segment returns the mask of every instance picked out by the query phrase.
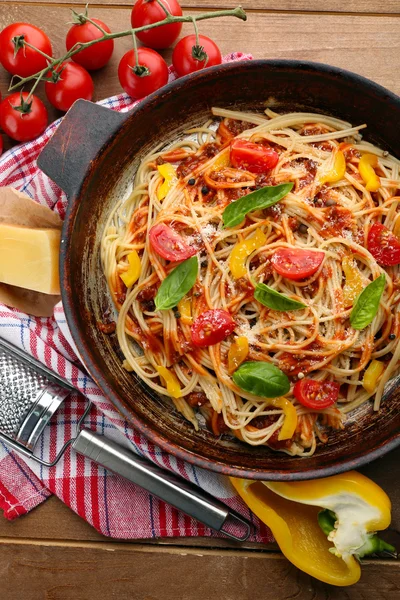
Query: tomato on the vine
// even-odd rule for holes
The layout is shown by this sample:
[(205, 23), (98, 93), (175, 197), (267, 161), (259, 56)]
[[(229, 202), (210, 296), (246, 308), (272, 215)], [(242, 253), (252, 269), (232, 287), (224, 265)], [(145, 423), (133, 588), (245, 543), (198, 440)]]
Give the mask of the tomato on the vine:
[(147, 48), (138, 48), (138, 65), (136, 65), (134, 50), (128, 51), (122, 58), (119, 64), (118, 71), (118, 75), (121, 86), (132, 98), (142, 98), (153, 92), (163, 86), (168, 82), (168, 68), (166, 63), (162, 57), (156, 52)]
[(52, 105), (59, 110), (66, 112), (76, 100), (81, 99), (92, 100), (94, 88), (93, 80), (89, 74), (83, 67), (78, 64), (69, 62), (59, 64), (52, 72), (48, 73), (48, 79), (45, 84), (45, 90), (47, 98)]
[(42, 134), (46, 127), (48, 122), (48, 115), (46, 107), (41, 100), (33, 95), (28, 102), (29, 92), (16, 92), (5, 98), (0, 105), (0, 126), (7, 135), (16, 141), (23, 142), (31, 140)]
[(213, 40), (203, 35), (199, 35), (199, 45), (196, 44), (196, 37), (194, 34), (185, 37), (180, 40), (175, 47), (173, 52), (172, 59), (173, 65), (178, 75), (181, 76), (209, 67), (221, 64), (222, 60), (221, 52)]
[[(79, 64), (88, 70), (96, 70), (101, 68), (108, 63), (112, 55), (114, 48), (114, 39), (99, 42), (79, 52), (71, 57), (73, 61)], [(102, 32), (92, 23), (88, 21), (81, 24), (74, 24), (69, 30), (66, 37), (66, 47), (68, 51), (77, 43), (84, 43), (98, 39), (103, 36)], [(98, 19), (90, 19), (99, 25), (106, 33), (111, 33), (110, 28), (105, 23)]]
[(39, 28), (32, 24), (19, 22), (10, 25), (4, 28), (0, 35), (0, 61), (2, 65), (9, 73), (23, 77), (28, 77), (47, 67), (47, 58), (35, 50), (25, 45), (25, 41), (47, 55), (52, 57), (52, 48), (50, 40), (46, 34)]
[[(182, 23), (174, 23), (136, 33), (138, 38), (144, 45), (154, 49), (165, 49), (174, 43), (181, 31)], [(133, 7), (131, 15), (131, 23), (133, 28), (136, 28), (151, 24), (165, 19), (166, 13), (156, 0), (138, 0)], [(174, 16), (182, 16), (182, 10), (177, 0), (160, 0), (166, 9)]]

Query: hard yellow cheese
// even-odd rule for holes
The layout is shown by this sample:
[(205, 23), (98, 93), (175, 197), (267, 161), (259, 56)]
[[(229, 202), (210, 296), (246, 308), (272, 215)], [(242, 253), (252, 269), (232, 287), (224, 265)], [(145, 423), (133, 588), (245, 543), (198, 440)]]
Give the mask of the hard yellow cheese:
[(48, 294), (60, 294), (58, 260), (59, 262), (60, 230), (51, 228), (45, 229), (31, 228), (0, 223), (0, 282)]

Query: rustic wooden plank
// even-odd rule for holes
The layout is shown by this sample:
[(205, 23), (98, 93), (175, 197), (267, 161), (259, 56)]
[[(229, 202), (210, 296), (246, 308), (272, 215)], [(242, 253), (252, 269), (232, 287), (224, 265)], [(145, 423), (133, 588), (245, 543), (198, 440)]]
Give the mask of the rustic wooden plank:
[[(317, 12), (340, 13), (352, 14), (356, 13), (367, 14), (400, 14), (400, 0), (386, 0), (383, 6), (375, 0), (351, 0), (347, 2), (338, 2), (338, 0), (297, 0), (270, 0), (268, 3), (263, 0), (215, 0), (181, 0), (180, 3), (183, 9), (217, 9), (241, 5), (247, 10), (255, 10), (267, 12), (282, 12), (286, 11), (299, 12)], [(23, 0), (23, 4), (64, 4), (80, 6), (84, 6), (81, 0)], [(97, 0), (89, 5), (91, 6), (104, 5), (108, 6), (113, 5), (117, 7), (124, 6), (132, 7), (132, 0)], [(13, 0), (2, 0), (2, 3), (14, 3)]]
[(84, 543), (67, 546), (52, 543), (42, 544), (8, 542), (0, 545), (1, 597), (8, 600), (86, 600), (97, 596), (105, 600), (117, 598), (124, 600), (207, 600), (211, 598), (222, 600), (253, 600), (258, 597), (267, 600), (312, 600), (361, 600), (373, 598), (377, 600), (393, 600), (400, 592), (400, 565), (387, 562), (372, 561), (363, 567), (363, 574), (359, 584), (345, 589), (325, 585), (298, 570), (279, 554), (272, 554), (226, 551), (138, 547), (122, 545)]

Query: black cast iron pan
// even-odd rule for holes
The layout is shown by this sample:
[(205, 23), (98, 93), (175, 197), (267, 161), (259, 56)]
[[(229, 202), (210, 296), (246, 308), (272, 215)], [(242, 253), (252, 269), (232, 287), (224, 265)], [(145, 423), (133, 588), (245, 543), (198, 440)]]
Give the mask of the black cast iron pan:
[(71, 333), (89, 373), (122, 414), (142, 433), (164, 449), (199, 466), (230, 475), (255, 479), (284, 480), (321, 477), (358, 467), (384, 454), (400, 443), (400, 393), (395, 382), (391, 385), (379, 412), (374, 413), (370, 404), (355, 410), (343, 431), (331, 433), (327, 444), (321, 445), (311, 458), (293, 458), (264, 447), (250, 447), (236, 440), (218, 439), (205, 430), (197, 432), (176, 412), (172, 411), (166, 399), (156, 396), (131, 374), (123, 370), (116, 337), (103, 334), (95, 324), (111, 304), (99, 259), (99, 242), (104, 224), (114, 202), (110, 196), (120, 182), (122, 174), (161, 141), (170, 142), (190, 126), (204, 122), (212, 105), (262, 111), (266, 104), (278, 110), (299, 110), (325, 113), (347, 120), (354, 124), (368, 123), (366, 139), (400, 157), (400, 137), (397, 132), (400, 119), (400, 98), (370, 81), (346, 71), (320, 64), (282, 60), (238, 62), (211, 68), (173, 82), (147, 98), (129, 113), (121, 114), (85, 101), (75, 103), (37, 161), (41, 169), (65, 191), (69, 200), (61, 241), (61, 276), (63, 304)]

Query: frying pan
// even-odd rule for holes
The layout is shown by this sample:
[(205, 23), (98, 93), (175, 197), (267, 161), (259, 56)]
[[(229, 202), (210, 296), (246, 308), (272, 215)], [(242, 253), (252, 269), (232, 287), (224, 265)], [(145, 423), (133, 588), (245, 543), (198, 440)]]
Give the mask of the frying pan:
[(85, 101), (75, 103), (42, 153), (38, 162), (40, 168), (67, 193), (69, 201), (61, 239), (61, 277), (62, 297), (68, 325), (86, 368), (103, 392), (134, 427), (163, 449), (198, 466), (229, 475), (254, 479), (289, 480), (317, 478), (356, 468), (384, 454), (400, 443), (400, 394), (396, 379), (389, 384), (379, 412), (373, 412), (371, 404), (367, 403), (351, 413), (344, 430), (331, 432), (327, 443), (319, 446), (311, 458), (296, 458), (261, 447), (251, 447), (228, 437), (216, 438), (206, 430), (195, 431), (183, 417), (171, 408), (168, 399), (156, 395), (131, 373), (121, 367), (122, 358), (115, 335), (104, 335), (95, 324), (112, 305), (100, 264), (99, 247), (103, 227), (117, 196), (123, 191), (122, 183), (149, 150), (160, 142), (170, 143), (191, 126), (204, 122), (212, 105), (249, 110), (264, 110), (266, 105), (278, 110), (297, 110), (319, 112), (342, 118), (355, 124), (368, 123), (365, 139), (400, 157), (400, 139), (397, 129), (400, 118), (400, 98), (375, 83), (347, 71), (316, 63), (278, 60), (240, 62), (210, 68), (171, 83), (144, 100), (130, 112), (121, 114)]

